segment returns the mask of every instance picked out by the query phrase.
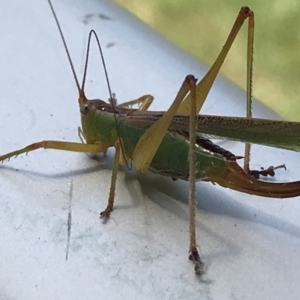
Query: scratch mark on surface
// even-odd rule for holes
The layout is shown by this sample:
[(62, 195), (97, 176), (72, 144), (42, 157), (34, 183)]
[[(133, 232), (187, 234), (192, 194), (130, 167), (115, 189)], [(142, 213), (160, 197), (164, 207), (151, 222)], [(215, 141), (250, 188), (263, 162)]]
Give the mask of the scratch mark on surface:
[(112, 18), (107, 15), (106, 15), (103, 13), (99, 13), (98, 16), (100, 19), (107, 20), (112, 20)]
[(73, 179), (72, 179), (69, 184), (69, 203), (68, 210), (67, 227), (67, 238), (66, 255), (66, 261), (68, 261), (69, 252), (70, 244), (71, 233), (72, 215), (72, 206), (73, 188)]
[(83, 19), (82, 22), (86, 25), (90, 23), (90, 21), (96, 17), (100, 18), (100, 19), (105, 21), (109, 20), (113, 20), (114, 19), (109, 16), (103, 13), (99, 13), (98, 15), (91, 13), (90, 14), (86, 14)]
[(114, 46), (116, 44), (114, 42), (110, 42), (105, 46), (108, 48), (110, 48)]

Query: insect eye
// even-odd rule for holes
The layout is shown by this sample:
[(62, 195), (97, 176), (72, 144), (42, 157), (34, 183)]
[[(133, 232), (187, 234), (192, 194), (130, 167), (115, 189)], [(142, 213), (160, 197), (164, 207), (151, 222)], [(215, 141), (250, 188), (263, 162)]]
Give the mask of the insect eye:
[(83, 104), (80, 106), (80, 110), (81, 114), (86, 115), (90, 110), (89, 105), (87, 104)]

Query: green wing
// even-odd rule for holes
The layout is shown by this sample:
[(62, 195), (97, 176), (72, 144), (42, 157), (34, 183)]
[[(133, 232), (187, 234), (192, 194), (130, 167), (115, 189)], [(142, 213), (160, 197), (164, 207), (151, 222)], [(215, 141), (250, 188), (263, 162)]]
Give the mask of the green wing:
[[(296, 151), (300, 151), (300, 122), (292, 122), (277, 120), (258, 119), (256, 118), (249, 119), (241, 117), (230, 117), (206, 115), (199, 115), (197, 118), (197, 131), (201, 136), (209, 138), (232, 140), (286, 149)], [(150, 126), (160, 119), (165, 112), (158, 112), (148, 111), (146, 112), (138, 112), (124, 118), (124, 122), (136, 126), (141, 126), (146, 127)], [(175, 115), (170, 125), (169, 129), (187, 131), (189, 130), (189, 116), (183, 115)]]

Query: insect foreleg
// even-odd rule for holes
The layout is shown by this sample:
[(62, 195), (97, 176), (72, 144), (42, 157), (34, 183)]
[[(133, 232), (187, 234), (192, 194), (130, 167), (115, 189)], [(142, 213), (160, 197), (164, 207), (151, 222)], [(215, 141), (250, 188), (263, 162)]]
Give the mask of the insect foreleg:
[(83, 144), (85, 144), (84, 138), (86, 140), (84, 133), (81, 127), (79, 125), (78, 130), (78, 136)]
[(1, 156), (0, 157), (0, 161), (8, 160), (12, 157), (16, 157), (21, 154), (30, 152), (39, 149), (39, 148), (50, 149), (69, 151), (81, 152), (94, 153), (102, 153), (107, 151), (107, 145), (103, 143), (91, 144), (87, 144), (75, 143), (71, 142), (59, 141), (46, 140), (40, 142), (34, 143), (23, 148), (6, 154)]

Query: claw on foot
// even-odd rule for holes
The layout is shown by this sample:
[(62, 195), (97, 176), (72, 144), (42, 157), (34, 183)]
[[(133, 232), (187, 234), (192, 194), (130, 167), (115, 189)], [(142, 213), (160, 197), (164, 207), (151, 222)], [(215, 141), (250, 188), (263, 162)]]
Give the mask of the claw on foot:
[(109, 206), (107, 206), (107, 208), (105, 210), (100, 213), (100, 217), (103, 221), (103, 223), (106, 223), (110, 217), (110, 213), (112, 212), (113, 208)]
[(195, 267), (194, 266), (195, 273), (197, 276), (201, 276), (205, 273), (204, 266), (205, 266), (203, 261), (201, 259), (199, 254), (197, 250), (195, 250), (189, 254), (189, 260), (190, 260), (194, 263)]
[(283, 165), (275, 166), (277, 167), (271, 166), (266, 169), (256, 170), (250, 170), (249, 173), (252, 176), (256, 179), (259, 179), (260, 176), (265, 176), (265, 177), (269, 176), (273, 177), (275, 174), (275, 170), (278, 169), (282, 168), (286, 170), (286, 168), (285, 164), (281, 164)]

